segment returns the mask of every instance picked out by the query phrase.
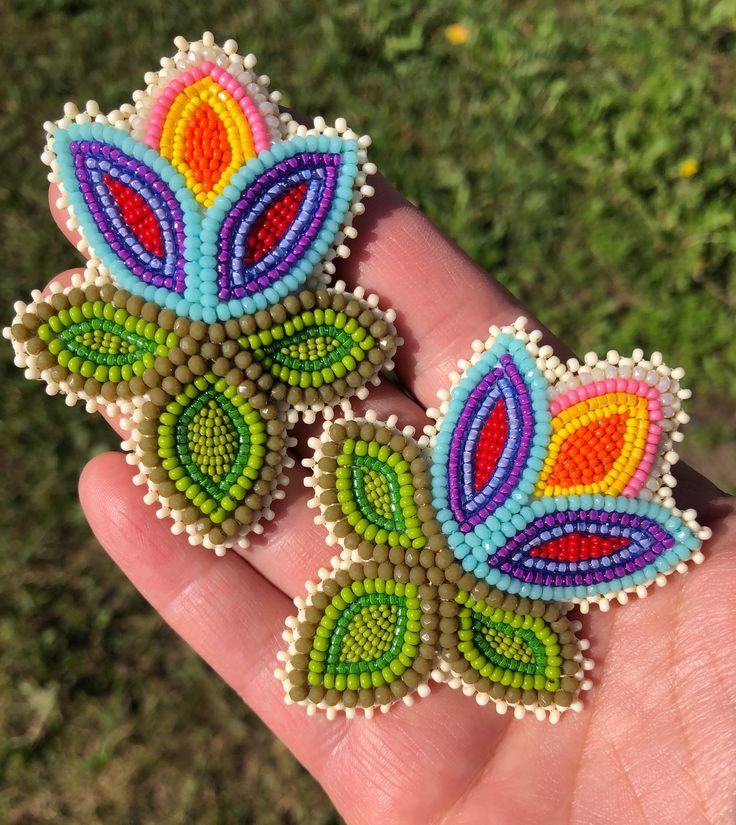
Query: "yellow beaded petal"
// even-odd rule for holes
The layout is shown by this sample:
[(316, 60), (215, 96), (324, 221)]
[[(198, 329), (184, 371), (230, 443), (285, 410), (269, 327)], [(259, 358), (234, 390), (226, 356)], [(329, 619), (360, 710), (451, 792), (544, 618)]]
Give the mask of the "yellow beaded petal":
[(248, 121), (239, 104), (231, 95), (209, 76), (205, 76), (180, 92), (171, 104), (162, 128), (159, 147), (160, 153), (184, 176), (188, 188), (192, 190), (198, 202), (206, 207), (211, 206), (227, 185), (233, 173), (257, 153)]

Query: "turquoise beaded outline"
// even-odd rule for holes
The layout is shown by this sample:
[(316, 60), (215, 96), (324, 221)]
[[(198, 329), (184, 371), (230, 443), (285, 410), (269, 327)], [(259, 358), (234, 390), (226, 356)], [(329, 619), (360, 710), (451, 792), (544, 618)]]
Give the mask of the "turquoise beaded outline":
[[(358, 141), (337, 136), (328, 137), (315, 128), (304, 136), (295, 134), (251, 159), (233, 175), (224, 191), (206, 211), (200, 207), (182, 175), (165, 159), (152, 149), (115, 127), (98, 123), (74, 124), (54, 130), (51, 144), (59, 166), (60, 182), (68, 199), (68, 207), (79, 223), (80, 232), (116, 283), (131, 293), (175, 311), (179, 315), (210, 324), (268, 308), (304, 285), (333, 254), (337, 236), (346, 222), (353, 199), (359, 170)], [(299, 261), (273, 284), (252, 296), (222, 301), (216, 297), (217, 283), (216, 256), (211, 250), (217, 242), (219, 229), (232, 205), (256, 178), (273, 165), (303, 152), (326, 152), (343, 155), (344, 162), (340, 166), (334, 200), (319, 232)], [(68, 147), (71, 141), (103, 141), (151, 168), (171, 190), (182, 210), (184, 222), (185, 289), (183, 295), (163, 287), (144, 283), (113, 253), (89, 213), (74, 172), (73, 159)]]
[[(500, 523), (510, 523), (533, 493), (546, 452), (551, 431), (547, 395), (548, 384), (537, 367), (536, 360), (527, 349), (527, 337), (518, 338), (504, 331), (496, 339), (491, 349), (485, 352), (462, 376), (459, 382), (452, 390), (448, 411), (436, 425), (439, 431), (432, 450), (431, 474), (433, 478), (433, 504), (449, 545), (460, 559), (488, 539), (488, 520), (494, 520)], [(454, 430), (467, 398), (480, 381), (497, 366), (500, 358), (509, 353), (523, 378), (529, 392), (534, 420), (534, 435), (527, 463), (517, 484), (502, 506), (469, 533), (461, 533), (450, 509), (447, 487), (445, 461), (449, 453)], [(442, 494), (436, 495), (437, 486), (444, 488)]]

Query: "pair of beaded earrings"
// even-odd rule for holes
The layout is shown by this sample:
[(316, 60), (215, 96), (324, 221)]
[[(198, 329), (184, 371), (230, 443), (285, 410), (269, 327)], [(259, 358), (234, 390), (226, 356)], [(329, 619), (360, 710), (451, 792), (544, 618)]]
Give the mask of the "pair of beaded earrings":
[(47, 145), (42, 157), (88, 260), (84, 275), (16, 304), (16, 317), (6, 333), (28, 378), (46, 381), (47, 393), (122, 417), (130, 437), (123, 445), (151, 504), (193, 543), (221, 555), (229, 548), (247, 549), (249, 537), (274, 516), (269, 504), (284, 495), (291, 425), (324, 412), (323, 435), (310, 440), (311, 504), (339, 552), (297, 603), (298, 615), (287, 622), (278, 672), (288, 701), (353, 717), (427, 695), (432, 682), (443, 682), (497, 708), (557, 721), (566, 709), (580, 710), (591, 664), (570, 609), (622, 603), (703, 559), (700, 548), (710, 532), (674, 505), (671, 474), (683, 411), (682, 372), (640, 352), (562, 363), (522, 319), (473, 343), (471, 359), (460, 364), (422, 436), (390, 419), (354, 418), (347, 399), (361, 397), (391, 368), (400, 342), (392, 309), (380, 309), (376, 296), (331, 281), (337, 258), (346, 257), (376, 166), (367, 159), (368, 138), (318, 118), (310, 129), (278, 110), (279, 95), (254, 73), (255, 57), (241, 57), (232, 39), (220, 47), (207, 32), (198, 43), (176, 38), (177, 51), (128, 103), (105, 116), (91, 100), (83, 112), (67, 103), (62, 120), (46, 124)]

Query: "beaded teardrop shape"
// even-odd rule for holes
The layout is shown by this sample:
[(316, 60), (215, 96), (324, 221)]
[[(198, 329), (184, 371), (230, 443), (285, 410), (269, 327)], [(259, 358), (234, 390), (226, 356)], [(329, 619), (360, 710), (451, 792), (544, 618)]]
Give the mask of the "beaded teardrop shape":
[(210, 61), (205, 61), (173, 79), (156, 101), (152, 109), (145, 138), (147, 144), (161, 153), (184, 177), (189, 188), (194, 191), (197, 201), (205, 207), (210, 207), (228, 184), (232, 176), (243, 164), (270, 145), (268, 129), (258, 105), (231, 74)]
[(613, 495), (636, 495), (643, 486), (655, 460), (661, 439), (663, 414), (659, 391), (644, 382), (622, 377), (591, 383), (559, 395), (551, 401), (552, 431), (548, 453), (535, 491), (537, 495), (584, 494), (603, 493)]
[(142, 377), (153, 371), (156, 362), (163, 370), (170, 352), (179, 345), (180, 336), (173, 332), (174, 317), (156, 305), (140, 303), (128, 310), (130, 294), (106, 284), (102, 289), (92, 283), (79, 288), (69, 288), (30, 305), (12, 332), (33, 377), (44, 379), (55, 392), (72, 393), (85, 400), (106, 403), (129, 404), (134, 397), (147, 389)]
[(498, 335), (495, 345), (471, 365), (455, 387), (440, 429), (433, 455), (433, 487), (434, 503), (447, 534), (471, 534), (502, 506), (514, 508), (514, 492), (523, 498), (533, 491), (539, 468), (538, 455), (545, 449), (549, 433), (549, 414), (546, 409), (545, 383), (523, 342), (507, 334)]
[(535, 598), (577, 601), (603, 596), (611, 598), (621, 590), (630, 591), (641, 585), (647, 586), (661, 574), (671, 573), (680, 563), (688, 560), (699, 551), (701, 542), (692, 529), (670, 510), (654, 502), (618, 497), (584, 495), (541, 499), (521, 511), (519, 529), (498, 548), (477, 562), (475, 573), (500, 588)]
[(227, 196), (215, 202), (203, 221), (202, 234), (205, 250), (212, 242), (217, 252), (216, 259), (204, 261), (202, 280), (217, 282), (217, 298), (222, 302), (238, 301), (259, 295), (273, 286), (281, 298), (305, 281), (329, 252), (335, 241), (336, 234), (348, 215), (358, 170), (358, 143), (353, 139), (296, 136), (274, 146), (233, 174)]
[[(309, 408), (316, 409), (351, 396), (368, 382), (377, 382), (379, 369), (391, 366), (398, 341), (393, 324), (387, 320), (381, 310), (349, 295), (328, 289), (315, 292), (305, 291), (274, 307), (268, 315), (264, 313), (254, 319), (255, 331), (240, 338), (239, 343), (274, 379), (273, 395), (298, 410)], [(281, 323), (275, 323), (273, 318), (284, 319)]]
[(480, 701), (491, 700), (538, 710), (563, 710), (573, 705), (582, 686), (584, 665), (582, 649), (575, 635), (575, 626), (566, 618), (560, 605), (519, 599), (483, 585), (474, 589), (472, 593), (447, 584), (455, 590), (455, 597), (443, 604), (443, 633), (441, 637), (441, 667), (436, 677), (450, 682), (453, 687), (469, 686)]
[(370, 708), (376, 705), (386, 705), (403, 698), (426, 682), (434, 654), (434, 646), (421, 643), (422, 617), (433, 617), (437, 610), (436, 600), (420, 594), (420, 588), (410, 582), (402, 583), (391, 577), (388, 563), (379, 571), (375, 563), (364, 566), (354, 564), (347, 570), (341, 569), (323, 580), (308, 598), (289, 635), (289, 647), (283, 681), (290, 701), (330, 708)]
[(55, 131), (53, 141), (63, 185), (86, 238), (120, 285), (132, 291), (135, 282), (180, 294), (185, 290), (186, 240), (185, 225), (196, 225), (196, 217), (186, 213), (193, 200), (192, 192), (181, 186), (172, 188), (167, 181), (174, 170), (159, 158), (159, 172), (141, 160), (143, 144), (137, 145), (129, 136), (111, 126), (94, 123), (90, 124), (73, 124)]
[(213, 545), (220, 546), (240, 535), (267, 503), (269, 495), (278, 480), (285, 447), (283, 421), (266, 418), (223, 378), (207, 373), (184, 387), (180, 393), (162, 408), (148, 402), (140, 411), (143, 418), (137, 429), (136, 452), (140, 464), (148, 476), (149, 484), (178, 516), (184, 525), (209, 538)]
[(315, 470), (314, 485), (317, 491), (315, 502), (321, 509), (322, 519), (334, 535), (347, 547), (356, 547), (362, 540), (394, 547), (421, 549), (427, 545), (422, 519), (433, 519), (434, 513), (428, 503), (426, 462), (413, 440), (385, 426), (362, 420), (340, 420), (326, 427), (321, 444), (311, 463)]

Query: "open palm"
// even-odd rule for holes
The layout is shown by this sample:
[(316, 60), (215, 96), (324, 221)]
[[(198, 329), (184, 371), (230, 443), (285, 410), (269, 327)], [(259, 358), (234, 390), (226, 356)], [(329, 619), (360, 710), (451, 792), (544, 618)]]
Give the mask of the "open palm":
[[(584, 618), (584, 635), (591, 640), (594, 685), (581, 714), (566, 714), (559, 726), (498, 715), (492, 706), (481, 707), (458, 691), (440, 685), (413, 708), (400, 705), (373, 720), (308, 717), (302, 708), (284, 706), (282, 687), (273, 676), (284, 620), (294, 609), (291, 600), (331, 557), (323, 529), (314, 525), (300, 465), (293, 468), (286, 500), (276, 504), (276, 521), (242, 558), (233, 552), (221, 560), (171, 534), (130, 481), (134, 473), (121, 454), (109, 453), (91, 460), (80, 480), (81, 503), (100, 543), (158, 612), (255, 710), (324, 787), (348, 823), (389, 825), (490, 823), (731, 822), (736, 821), (736, 771), (732, 762), (736, 738), (736, 615), (730, 605), (736, 577), (736, 504), (691, 470), (683, 468), (678, 496), (683, 506), (694, 506), (715, 534), (704, 548), (707, 563), (684, 576), (673, 576), (664, 590), (655, 589), (650, 598)], [(384, 417), (395, 412), (402, 424), (427, 424), (424, 412), (474, 337), (483, 337), (489, 325), (510, 323), (521, 311), (518, 304), (385, 183), (379, 183), (352, 255), (338, 274), (351, 284), (362, 283), (398, 311), (397, 325), (406, 342), (396, 357), (398, 377), (417, 402), (386, 382), (370, 395), (369, 404)], [(307, 432), (299, 432), (298, 457), (305, 455)]]

